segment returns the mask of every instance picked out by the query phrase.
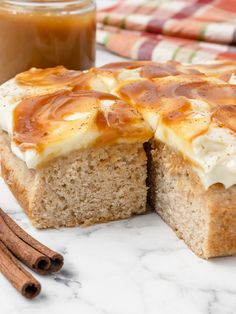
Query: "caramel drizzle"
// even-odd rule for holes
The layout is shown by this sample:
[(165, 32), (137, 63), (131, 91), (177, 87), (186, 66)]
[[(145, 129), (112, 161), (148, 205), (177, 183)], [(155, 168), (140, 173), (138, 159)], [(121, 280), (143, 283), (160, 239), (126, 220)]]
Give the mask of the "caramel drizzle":
[[(172, 125), (188, 119), (191, 107), (190, 99), (195, 99), (204, 101), (210, 105), (210, 115), (213, 120), (217, 122), (219, 126), (225, 126), (236, 133), (236, 86), (228, 84), (214, 84), (207, 81), (187, 82), (179, 80), (175, 82), (166, 83), (162, 84), (160, 81), (156, 82), (148, 80), (124, 84), (119, 90), (120, 96), (139, 108), (144, 108), (156, 111), (160, 114), (164, 123)], [(192, 123), (196, 123), (195, 119)]]
[[(177, 62), (171, 61), (165, 64), (161, 63), (141, 61), (109, 64), (99, 69), (92, 69), (85, 73), (68, 70), (60, 66), (55, 68), (41, 70), (35, 69), (19, 74), (16, 78), (17, 83), (29, 86), (69, 87), (74, 92), (62, 91), (49, 95), (34, 97), (23, 100), (17, 107), (14, 114), (15, 131), (14, 136), (14, 141), (21, 145), (22, 150), (32, 146), (42, 147), (54, 138), (49, 135), (64, 125), (66, 134), (75, 128), (82, 127), (77, 121), (65, 121), (64, 117), (75, 112), (87, 112), (98, 110), (95, 122), (96, 127), (101, 130), (117, 129), (111, 137), (123, 136), (127, 132), (127, 136), (132, 137), (125, 128), (141, 117), (122, 101), (109, 94), (91, 91), (90, 80), (100, 73), (108, 72), (115, 77), (121, 69), (131, 69), (140, 68), (140, 75), (144, 80), (125, 83), (119, 87), (118, 91), (122, 99), (130, 103), (137, 108), (158, 111), (163, 123), (190, 134), (189, 140), (208, 130), (209, 122), (207, 118), (197, 119), (191, 117), (191, 99), (198, 99), (207, 102), (210, 107), (210, 118), (217, 122), (219, 126), (225, 126), (236, 133), (236, 86), (227, 84), (216, 84), (206, 81), (206, 77), (202, 72), (212, 71), (211, 65), (201, 66), (184, 66)], [(98, 104), (101, 99), (110, 99), (115, 101), (111, 111), (103, 113)], [(169, 81), (161, 79), (169, 76), (173, 77)], [(64, 135), (57, 135), (58, 141)]]
[(78, 71), (70, 70), (67, 69), (62, 66), (57, 66), (57, 67), (45, 69), (37, 69), (33, 68), (28, 71), (21, 73), (16, 76), (16, 80), (17, 84), (25, 86), (46, 87), (69, 86), (74, 86), (79, 78), (82, 72)]
[(232, 74), (236, 73), (236, 62), (232, 61), (228, 61), (217, 63), (212, 64), (208, 64), (184, 65), (178, 62), (174, 61), (169, 61), (165, 63), (152, 62), (148, 61), (135, 61), (131, 62), (122, 62), (107, 64), (99, 69), (109, 71), (115, 74), (124, 69), (129, 70), (140, 68), (140, 73), (141, 77), (150, 79), (159, 78), (170, 76), (174, 76), (186, 74), (202, 76), (212, 76), (220, 79), (224, 81), (228, 82)]
[(168, 76), (174, 76), (184, 74), (199, 75), (203, 75), (203, 72), (200, 72), (197, 68), (193, 67), (188, 67), (181, 65), (181, 63), (174, 61), (169, 61), (165, 63), (152, 62), (148, 61), (135, 61), (133, 62), (126, 62), (112, 63), (104, 66), (100, 68), (100, 69), (116, 73), (124, 69), (131, 70), (135, 69), (140, 68), (140, 73), (141, 77), (148, 78), (148, 79), (165, 77)]
[[(93, 91), (65, 91), (65, 90), (41, 96), (26, 98), (14, 109), (14, 126), (13, 141), (19, 146), (22, 151), (32, 148), (42, 151), (48, 143), (58, 142), (72, 135), (81, 128), (85, 127), (99, 130), (103, 137), (97, 140), (106, 143), (114, 141), (119, 137), (128, 138), (141, 138), (151, 136), (150, 131), (145, 125), (139, 128), (134, 125), (137, 123), (143, 123), (141, 116), (135, 109), (129, 106), (115, 96), (110, 94)], [(88, 113), (95, 117), (94, 121), (87, 120), (83, 118), (79, 118), (75, 120), (67, 120), (64, 118), (76, 113)], [(103, 111), (101, 108), (101, 100), (111, 100), (114, 102), (109, 110)]]

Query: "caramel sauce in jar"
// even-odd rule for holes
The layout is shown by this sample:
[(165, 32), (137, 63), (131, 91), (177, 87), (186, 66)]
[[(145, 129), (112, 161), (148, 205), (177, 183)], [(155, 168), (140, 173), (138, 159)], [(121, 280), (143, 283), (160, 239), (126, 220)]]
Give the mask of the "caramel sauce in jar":
[(69, 69), (78, 70), (83, 70), (89, 68), (94, 65), (95, 57), (95, 46), (96, 16), (95, 3), (91, 0), (53, 0), (49, 1), (41, 0), (34, 1), (24, 0), (5, 0), (0, 2), (0, 84), (13, 77), (17, 74), (32, 67), (43, 68), (53, 67), (58, 65), (62, 65)]

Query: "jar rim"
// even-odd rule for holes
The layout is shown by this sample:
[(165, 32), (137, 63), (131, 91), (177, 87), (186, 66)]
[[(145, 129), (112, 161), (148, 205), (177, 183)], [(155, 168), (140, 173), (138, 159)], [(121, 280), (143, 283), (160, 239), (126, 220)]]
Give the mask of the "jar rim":
[(91, 0), (32, 0), (3, 0), (3, 2), (11, 4), (18, 4), (25, 5), (30, 4), (34, 5), (53, 4), (51, 5), (58, 4), (66, 3), (69, 4), (80, 4), (92, 2)]
[(15, 11), (39, 10), (44, 12), (49, 11), (62, 11), (66, 9), (70, 11), (79, 11), (90, 10), (95, 7), (95, 1), (93, 0), (32, 0), (3, 0), (2, 3), (6, 10), (13, 8), (17, 9)]

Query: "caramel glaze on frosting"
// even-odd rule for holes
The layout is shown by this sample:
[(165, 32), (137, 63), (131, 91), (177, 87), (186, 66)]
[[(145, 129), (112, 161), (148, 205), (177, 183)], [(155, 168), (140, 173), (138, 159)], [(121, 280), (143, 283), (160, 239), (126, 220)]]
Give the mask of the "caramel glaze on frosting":
[(236, 104), (235, 81), (236, 63), (227, 61), (213, 64), (197, 65), (182, 65), (176, 62), (159, 63), (153, 62), (134, 62), (110, 64), (98, 69), (94, 68), (80, 76), (74, 89), (78, 90), (83, 89), (94, 89), (114, 94), (137, 109), (142, 115), (147, 124), (152, 128), (155, 139), (165, 143), (180, 153), (190, 163), (197, 173), (206, 189), (216, 183), (221, 183), (227, 188), (236, 184), (236, 116), (235, 112)]
[(196, 69), (192, 67), (187, 67), (182, 66), (179, 62), (171, 61), (164, 63), (153, 62), (147, 61), (136, 61), (132, 62), (129, 62), (111, 63), (100, 68), (106, 70), (113, 72), (116, 72), (123, 69), (131, 70), (135, 69), (140, 68), (140, 76), (146, 78), (153, 78), (169, 76), (173, 76), (183, 74), (202, 74), (201, 72)]
[[(224, 126), (232, 131), (236, 132), (236, 86), (229, 84), (215, 84), (208, 81), (201, 81), (191, 82), (181, 81), (181, 77), (177, 77), (176, 81), (173, 81), (168, 84), (161, 84), (153, 81), (147, 80), (122, 85), (119, 91), (121, 97), (127, 101), (131, 102), (140, 108), (154, 110), (158, 112), (162, 118), (162, 123), (175, 124), (180, 124), (185, 120), (189, 121), (189, 113), (191, 109), (191, 104), (190, 99), (194, 99), (203, 101), (209, 105), (209, 116), (213, 120), (217, 122), (219, 126)], [(206, 125), (205, 131), (207, 130), (208, 122), (208, 117), (204, 116), (201, 121), (201, 125), (198, 125), (201, 135), (203, 125)], [(188, 126), (190, 134), (192, 132), (191, 128), (196, 126), (196, 119), (193, 119), (191, 125)], [(187, 130), (187, 121), (186, 123), (186, 132)], [(202, 122), (207, 121), (206, 124)]]
[(146, 78), (159, 78), (169, 76), (173, 76), (185, 74), (194, 75), (199, 75), (212, 76), (217, 77), (225, 81), (229, 80), (232, 74), (236, 72), (236, 61), (223, 61), (203, 64), (185, 65), (175, 61), (169, 61), (165, 63), (152, 62), (148, 61), (142, 61), (124, 62), (112, 63), (102, 66), (101, 69), (116, 73), (124, 69), (128, 70), (132, 70), (140, 68), (140, 76)]
[[(153, 136), (178, 150), (195, 165), (199, 164), (199, 173), (206, 188), (217, 182), (221, 182), (227, 187), (236, 183), (236, 152), (235, 142), (236, 122), (236, 86), (227, 82), (233, 77), (236, 70), (236, 62), (225, 62), (203, 65), (185, 65), (175, 62), (162, 63), (141, 61), (133, 62), (109, 64), (100, 68), (93, 68), (88, 71), (80, 72), (68, 70), (62, 67), (42, 70), (32, 69), (19, 75), (13, 80), (9, 81), (0, 94), (4, 99), (2, 107), (5, 118), (0, 121), (2, 129), (7, 116), (13, 117), (13, 128), (4, 128), (12, 136), (12, 149), (18, 157), (26, 161), (28, 167), (34, 168), (47, 159), (66, 153), (73, 150), (95, 145), (102, 145), (108, 143), (144, 142)], [(19, 91), (20, 96), (9, 100), (11, 86)], [(222, 171), (227, 173), (227, 180), (221, 176)], [(9, 103), (12, 109), (8, 111), (4, 106)]]
[(92, 145), (101, 144), (110, 144), (122, 139), (127, 140), (137, 140), (144, 141), (151, 136), (151, 132), (142, 119), (139, 113), (133, 108), (125, 103), (125, 102), (110, 94), (93, 91), (60, 91), (52, 94), (26, 98), (18, 104), (14, 111), (14, 125), (13, 142), (23, 151), (30, 149), (35, 149), (39, 152), (49, 145), (62, 141), (85, 128), (88, 132), (92, 131), (96, 131), (99, 135)]
[[(158, 112), (163, 122), (175, 128), (179, 127), (184, 134), (181, 135), (193, 139), (199, 135), (207, 131), (210, 121), (215, 121), (219, 127), (223, 126), (236, 133), (236, 116), (235, 112), (236, 108), (236, 86), (225, 82), (226, 77), (230, 78), (236, 70), (236, 62), (227, 61), (213, 64), (195, 65), (183, 65), (177, 62), (172, 61), (165, 63), (142, 61), (133, 62), (128, 62), (112, 63), (97, 69), (94, 68), (80, 76), (74, 89), (77, 90), (83, 89), (100, 88), (115, 94), (142, 112), (145, 110)], [(189, 117), (193, 110), (191, 100), (203, 101), (207, 106), (208, 115), (197, 119)], [(132, 71), (138, 70), (138, 75), (133, 76)], [(123, 78), (124, 70), (128, 73), (124, 80)], [(100, 83), (97, 82), (100, 77)]]
[(78, 71), (70, 70), (67, 69), (62, 66), (56, 66), (58, 67), (44, 69), (40, 69), (32, 68), (29, 70), (21, 73), (16, 76), (16, 83), (23, 86), (33, 86), (42, 87), (49, 86), (58, 87), (62, 87), (65, 85), (69, 86), (73, 86), (75, 84), (79, 77), (82, 72)]

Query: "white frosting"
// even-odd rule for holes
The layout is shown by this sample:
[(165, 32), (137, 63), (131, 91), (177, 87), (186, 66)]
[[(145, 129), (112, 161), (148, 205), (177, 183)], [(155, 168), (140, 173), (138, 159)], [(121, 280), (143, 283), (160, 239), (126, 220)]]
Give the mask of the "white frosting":
[[(236, 135), (228, 129), (223, 127), (218, 127), (215, 123), (211, 122), (207, 132), (202, 135), (197, 136), (194, 140), (189, 141), (170, 126), (160, 122), (158, 112), (142, 109), (141, 112), (145, 121), (149, 124), (155, 134), (155, 138), (167, 144), (183, 154), (184, 157), (192, 162), (192, 167), (197, 173), (203, 184), (206, 189), (210, 186), (216, 183), (222, 183), (227, 188), (236, 184)], [(13, 142), (11, 146), (12, 150), (20, 159), (24, 160), (29, 168), (34, 168), (45, 160), (49, 156), (57, 156), (79, 148), (85, 147), (99, 136), (99, 131), (94, 131), (88, 130), (89, 123), (85, 123), (84, 127), (70, 137), (58, 143), (49, 146), (41, 153), (31, 149), (22, 152)], [(18, 86), (14, 79), (7, 82), (0, 87), (0, 127), (12, 136), (12, 130), (13, 112), (15, 107), (22, 98), (28, 95), (38, 95), (55, 91), (44, 88), (31, 88)], [(99, 74), (96, 78), (91, 80), (91, 88), (101, 91), (116, 94), (117, 79), (105, 75)], [(207, 103), (199, 100), (192, 100), (192, 117), (197, 120), (209, 116), (209, 109)], [(121, 71), (118, 77), (118, 81), (140, 79), (140, 69), (134, 69)], [(92, 121), (94, 115), (90, 112), (76, 113), (65, 117), (65, 120), (72, 120), (83, 119), (86, 121)], [(101, 104), (101, 108), (105, 113), (113, 103), (111, 100), (104, 100)], [(236, 80), (233, 74), (229, 82), (234, 85)]]
[(83, 120), (88, 118), (92, 115), (91, 114), (90, 112), (76, 112), (78, 113), (74, 113), (64, 117), (64, 120), (68, 121), (72, 121), (76, 120), (83, 119)]
[[(178, 135), (168, 126), (159, 122), (155, 134), (155, 138), (164, 142), (175, 149), (181, 152), (183, 156), (192, 162), (193, 169), (197, 172), (203, 184), (206, 189), (210, 186), (216, 183), (222, 183), (227, 188), (235, 184), (236, 184), (236, 137), (234, 133), (228, 129), (223, 127), (220, 127), (215, 123), (211, 121), (207, 132), (197, 137), (191, 141), (185, 140), (183, 136)], [(197, 100), (192, 100), (192, 112), (191, 116), (196, 120), (209, 116), (208, 104), (205, 102)]]
[[(177, 135), (169, 126), (160, 123), (158, 112), (152, 111), (148, 109), (140, 108), (139, 109), (144, 119), (149, 125), (155, 133), (155, 138), (167, 144), (183, 154), (183, 156), (192, 162), (193, 168), (197, 173), (206, 189), (210, 186), (216, 183), (221, 183), (227, 188), (235, 184), (236, 184), (236, 136), (229, 130), (225, 128), (219, 127), (215, 124), (211, 123), (207, 133), (198, 137), (190, 143), (184, 139), (184, 136)], [(191, 101), (192, 105), (192, 118), (197, 120), (210, 115), (209, 111), (210, 111), (208, 104), (204, 101), (192, 99)], [(96, 83), (98, 90), (104, 91), (105, 90), (117, 95), (115, 80), (109, 77), (101, 83), (101, 75)], [(123, 70), (119, 73), (118, 78), (119, 81), (130, 81), (140, 79), (140, 68), (128, 70)], [(235, 76), (233, 74), (230, 81), (231, 85), (236, 82)], [(215, 78), (211, 78), (211, 81), (222, 84), (222, 81)], [(101, 84), (97, 84), (99, 80)], [(109, 87), (107, 84), (109, 81)]]
[[(11, 145), (11, 150), (16, 156), (25, 162), (28, 168), (35, 168), (45, 160), (46, 160), (50, 157), (62, 155), (74, 150), (86, 147), (89, 143), (93, 141), (100, 135), (98, 131), (94, 130), (88, 130), (90, 124), (93, 117), (91, 112), (85, 112), (81, 113), (75, 113), (65, 117), (64, 120), (82, 120), (85, 122), (83, 127), (69, 137), (61, 141), (49, 145), (40, 153), (34, 149), (29, 149), (22, 151), (12, 140)], [(18, 103), (23, 97), (33, 95), (41, 95), (49, 92), (50, 91), (55, 91), (55, 89), (44, 89), (22, 87), (16, 84), (14, 79), (7, 82), (0, 87), (0, 127), (12, 137), (13, 131), (13, 112)]]
[(226, 189), (236, 183), (236, 138), (234, 134), (227, 129), (223, 128), (216, 127), (215, 125), (211, 125), (207, 133), (197, 138), (193, 142), (193, 154), (192, 158), (202, 167), (200, 168), (195, 168), (205, 187), (207, 188), (211, 185), (218, 182), (223, 183)]
[[(114, 102), (114, 100), (104, 99), (100, 101), (100, 108), (96, 107), (88, 112), (76, 112), (69, 115), (66, 115), (62, 118), (66, 121), (78, 121), (78, 127), (75, 132), (70, 132), (69, 135), (63, 136), (64, 128), (62, 131), (59, 126), (53, 131), (56, 137), (59, 133), (59, 140), (47, 143), (43, 150), (39, 152), (35, 148), (22, 150), (11, 140), (11, 150), (16, 156), (25, 162), (28, 168), (34, 168), (53, 158), (66, 154), (72, 151), (85, 148), (89, 146), (93, 143), (102, 135), (102, 131), (99, 130), (94, 122), (97, 111), (101, 109), (105, 115), (109, 113)], [(0, 128), (8, 133), (9, 137), (12, 138), (13, 134), (13, 118), (14, 110), (20, 101), (27, 97), (42, 95), (57, 91), (57, 88), (41, 87), (28, 87), (17, 85), (15, 79), (13, 79), (0, 86)], [(95, 81), (95, 85), (97, 85), (97, 90), (107, 91), (113, 87), (114, 81), (109, 78), (100, 78)], [(128, 139), (123, 137), (115, 139), (116, 143), (132, 143), (139, 140), (130, 136)], [(148, 135), (148, 126), (140, 119), (136, 126), (142, 130), (147, 130), (147, 137)], [(109, 84), (109, 88), (104, 87)]]
[(211, 125), (206, 134), (199, 136), (190, 144), (186, 142), (180, 137), (175, 134), (172, 129), (163, 124), (159, 123), (155, 134), (155, 138), (167, 144), (183, 154), (184, 158), (192, 161), (192, 167), (197, 173), (206, 190), (210, 186), (216, 183), (222, 183), (227, 188), (235, 184), (236, 184), (236, 136), (226, 128), (220, 128), (213, 124)]
[[(95, 110), (94, 113), (90, 112), (76, 113), (64, 117), (64, 120), (70, 121), (83, 119), (83, 126), (79, 128), (77, 132), (73, 133), (68, 139), (68, 137), (60, 141), (49, 145), (40, 153), (34, 149), (29, 149), (22, 151), (12, 140), (11, 145), (11, 150), (16, 156), (25, 162), (28, 168), (35, 168), (46, 160), (55, 156), (62, 155), (74, 150), (83, 148), (87, 146), (97, 138), (101, 133), (97, 130), (90, 130), (90, 126), (95, 114)], [(46, 88), (32, 88), (17, 85), (15, 79), (13, 79), (0, 86), (0, 127), (12, 137), (13, 131), (13, 112), (18, 103), (23, 99), (23, 97), (34, 95), (42, 95), (50, 92), (54, 92), (55, 88), (50, 89)]]
[[(0, 87), (0, 125), (2, 129), (11, 134), (12, 133), (13, 123), (13, 112), (18, 102), (22, 97), (24, 92), (24, 90), (17, 86), (14, 79), (8, 81)], [(11, 93), (8, 92), (11, 91)]]
[(71, 137), (52, 145), (49, 145), (40, 153), (33, 149), (28, 149), (25, 151), (20, 150), (19, 147), (14, 144), (14, 142), (11, 143), (11, 149), (14, 154), (19, 158), (25, 162), (28, 168), (35, 168), (46, 160), (53, 157), (60, 156), (75, 150), (87, 147), (88, 143), (93, 142), (99, 136), (99, 132), (95, 131), (89, 131), (89, 133), (85, 127), (80, 132), (74, 133)]
[(114, 100), (104, 99), (105, 100), (101, 100), (101, 108), (104, 112), (105, 111), (109, 110), (114, 103)]
[[(82, 113), (75, 113), (64, 117), (64, 120), (78, 120), (83, 119), (84, 125), (75, 133), (70, 136), (70, 138), (62, 139), (64, 140), (49, 145), (40, 153), (34, 149), (29, 149), (22, 151), (12, 140), (11, 145), (11, 150), (16, 156), (25, 162), (28, 168), (35, 168), (50, 157), (62, 155), (67, 153), (73, 150), (80, 149), (87, 146), (87, 145), (95, 140), (100, 134), (98, 130), (89, 130), (89, 126), (93, 118), (93, 114), (90, 112), (84, 112)], [(56, 88), (39, 88), (37, 87), (33, 88), (17, 85), (15, 79), (13, 79), (0, 86), (0, 127), (12, 137), (13, 131), (13, 112), (18, 103), (26, 96), (47, 94), (49, 92), (54, 92)]]
[(101, 75), (97, 75), (99, 76), (93, 78), (90, 83), (91, 89), (93, 89), (97, 91), (104, 92), (108, 93), (115, 88), (116, 84), (116, 82), (115, 78), (110, 76), (110, 75), (105, 76)]
[(229, 83), (235, 85), (236, 83), (236, 75), (233, 73), (230, 78), (229, 81)]
[(0, 127), (4, 130), (10, 134), (12, 133), (13, 123), (13, 112), (18, 103), (24, 98), (28, 96), (44, 95), (50, 92), (52, 93), (58, 90), (54, 87), (48, 88), (50, 87), (32, 87), (22, 86), (17, 84), (15, 79), (11, 79), (5, 83), (0, 86)]
[(158, 123), (159, 117), (160, 116), (156, 113), (152, 111), (144, 110), (142, 112), (141, 110), (144, 119), (149, 125), (154, 132), (156, 131)]
[[(228, 188), (236, 183), (236, 135), (228, 129), (223, 127), (218, 127), (216, 123), (211, 122), (207, 132), (190, 142), (178, 134), (169, 126), (163, 123), (161, 123), (159, 114), (156, 112), (142, 109), (141, 112), (145, 121), (146, 121), (155, 133), (155, 138), (182, 153), (183, 157), (191, 162), (192, 160), (192, 167), (198, 175), (206, 190), (212, 185), (216, 183), (222, 183), (227, 188)], [(191, 100), (192, 106), (192, 118), (196, 119), (201, 119), (204, 117), (209, 117), (209, 110), (208, 105), (206, 102), (198, 100)]]
[(144, 79), (146, 78), (142, 78), (140, 72), (141, 72), (141, 68), (137, 68), (133, 69), (127, 69), (121, 70), (123, 71), (119, 73), (118, 78), (118, 79), (122, 81), (129, 80), (137, 80)]

